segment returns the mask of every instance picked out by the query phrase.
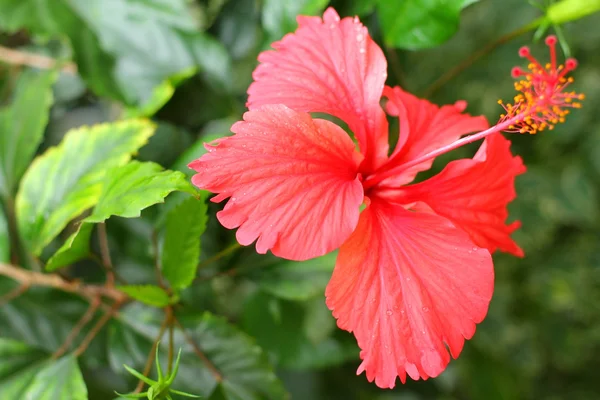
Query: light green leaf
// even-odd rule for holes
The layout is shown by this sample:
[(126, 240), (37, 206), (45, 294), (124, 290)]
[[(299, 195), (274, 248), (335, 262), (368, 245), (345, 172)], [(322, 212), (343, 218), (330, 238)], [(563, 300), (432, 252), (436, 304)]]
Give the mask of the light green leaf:
[(30, 347), (20, 342), (4, 338), (0, 338), (0, 392), (5, 399), (23, 399), (25, 391), (29, 386), (33, 380), (36, 373), (40, 368), (47, 356), (44, 352)]
[(0, 194), (7, 196), (12, 196), (21, 177), (34, 155), (43, 138), (45, 127), (48, 121), (49, 110), (52, 103), (52, 86), (57, 76), (56, 72), (35, 72), (30, 69), (20, 74), (12, 103), (7, 107), (0, 110)]
[(77, 229), (54, 254), (47, 262), (45, 268), (48, 271), (53, 271), (59, 268), (69, 265), (86, 257), (89, 253), (89, 243), (94, 224), (81, 223)]
[(160, 287), (152, 285), (124, 285), (117, 288), (122, 291), (134, 299), (146, 304), (157, 307), (164, 307), (173, 303), (173, 302), (169, 295)]
[(195, 196), (197, 192), (181, 172), (168, 170), (164, 171), (160, 165), (150, 162), (131, 161), (126, 165), (114, 168), (107, 174), (103, 187), (102, 193), (92, 213), (85, 221), (96, 223), (105, 221), (112, 215), (128, 218), (140, 217), (142, 210), (152, 205), (164, 202), (164, 198), (174, 191), (183, 191)]
[(390, 46), (408, 49), (417, 49), (433, 47), (446, 41), (458, 30), (460, 13), (463, 8), (478, 0), (408, 0), (400, 2), (394, 2), (386, 0), (379, 0), (377, 9), (382, 28), (385, 43)]
[(10, 259), (10, 241), (7, 218), (0, 203), (0, 262), (8, 262)]
[(207, 218), (207, 208), (204, 195), (201, 199), (189, 198), (174, 208), (167, 214), (162, 255), (162, 272), (165, 278), (169, 281), (173, 288), (180, 289), (188, 287), (195, 279), (200, 253), (200, 237), (206, 228)]
[(73, 355), (69, 355), (47, 365), (37, 373), (32, 383), (27, 390), (23, 399), (50, 400), (64, 399), (75, 400), (87, 400), (88, 396), (87, 389), (77, 362), (77, 358)]
[(337, 252), (333, 252), (321, 257), (302, 262), (290, 261), (286, 261), (264, 268), (262, 268), (250, 274), (250, 278), (257, 283), (263, 290), (283, 299), (294, 300), (305, 300), (318, 295), (323, 295), (326, 286), (331, 276), (335, 263)]
[(330, 0), (265, 0), (262, 12), (262, 21), (264, 29), (274, 38), (279, 40), (283, 35), (296, 29), (297, 25), (296, 20), (296, 15), (315, 15), (320, 14)]
[(109, 169), (127, 163), (131, 157), (148, 139), (154, 131), (154, 126), (145, 120), (129, 120), (108, 124), (104, 124), (76, 129), (67, 133), (59, 146), (51, 148), (35, 160), (26, 172), (17, 195), (16, 204), (17, 221), (21, 235), (32, 253), (39, 255), (47, 244), (59, 234), (69, 221), (96, 204), (101, 194), (104, 177)]

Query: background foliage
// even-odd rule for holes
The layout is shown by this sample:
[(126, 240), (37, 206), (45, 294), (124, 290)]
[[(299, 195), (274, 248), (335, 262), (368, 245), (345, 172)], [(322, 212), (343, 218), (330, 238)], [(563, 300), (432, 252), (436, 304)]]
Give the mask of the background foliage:
[[(161, 336), (159, 358), (165, 367), (180, 347), (183, 353), (174, 388), (212, 399), (373, 399), (377, 400), (456, 399), (600, 399), (600, 205), (600, 123), (599, 14), (580, 19), (576, 7), (600, 8), (597, 1), (567, 0), (547, 15), (523, 0), (427, 0), (189, 0), (0, 0), (0, 102), (0, 265), (17, 264), (28, 271), (58, 271), (63, 290), (19, 286), (13, 278), (0, 277), (0, 397), (4, 399), (110, 399), (134, 389), (137, 379), (127, 373), (122, 364), (147, 373), (156, 341)], [(231, 123), (241, 117), (257, 54), (294, 27), (296, 14), (318, 14), (329, 4), (343, 15), (359, 14), (388, 57), (389, 81), (440, 104), (467, 99), (470, 113), (484, 114), (493, 122), (499, 117), (498, 98), (512, 98), (511, 66), (518, 64), (517, 47), (531, 43), (535, 27), (567, 22), (557, 33), (579, 63), (575, 87), (587, 95), (584, 107), (555, 130), (536, 137), (511, 135), (514, 151), (523, 157), (529, 171), (517, 179), (518, 199), (510, 206), (511, 216), (524, 224), (514, 237), (526, 252), (525, 259), (496, 254), (496, 289), (489, 314), (463, 352), (440, 377), (424, 382), (412, 382), (384, 392), (355, 374), (359, 354), (353, 336), (337, 329), (322, 296), (333, 267), (335, 254), (302, 263), (279, 260), (236, 245), (233, 233), (220, 227), (213, 216), (218, 208), (186, 182), (191, 175), (185, 164), (203, 153), (203, 142), (228, 134)], [(434, 81), (486, 46), (489, 50), (448, 82)], [(446, 155), (433, 166), (438, 170), (450, 159), (472, 155), (474, 146)], [(103, 291), (101, 304), (93, 290), (114, 278), (117, 286)], [(534, 54), (546, 53), (542, 43), (533, 46)], [(81, 290), (77, 280), (93, 285)], [(20, 241), (8, 236), (19, 229)]]

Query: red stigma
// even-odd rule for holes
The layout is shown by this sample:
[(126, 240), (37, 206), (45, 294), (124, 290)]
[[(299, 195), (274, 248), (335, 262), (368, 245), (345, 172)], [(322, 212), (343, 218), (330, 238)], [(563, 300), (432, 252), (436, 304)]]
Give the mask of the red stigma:
[(519, 56), (530, 60), (526, 70), (516, 66), (511, 71), (512, 77), (519, 79), (514, 85), (518, 93), (514, 98), (514, 104), (499, 102), (507, 112), (501, 116), (500, 123), (510, 120), (513, 122), (505, 131), (512, 132), (529, 133), (533, 134), (546, 129), (553, 129), (556, 123), (564, 122), (570, 108), (580, 108), (581, 104), (577, 101), (584, 99), (584, 95), (566, 91), (566, 89), (573, 81), (573, 77), (566, 77), (567, 73), (577, 68), (577, 61), (571, 58), (567, 59), (564, 65), (557, 65), (556, 52), (557, 36), (548, 36), (545, 41), (550, 53), (550, 62), (544, 65), (531, 55), (529, 48), (524, 46), (519, 49)]

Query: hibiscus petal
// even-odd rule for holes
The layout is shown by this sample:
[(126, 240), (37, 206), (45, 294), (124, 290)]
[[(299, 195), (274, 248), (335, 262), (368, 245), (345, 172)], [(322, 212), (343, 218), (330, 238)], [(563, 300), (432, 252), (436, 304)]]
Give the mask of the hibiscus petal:
[(409, 203), (416, 201), (423, 201), (438, 214), (447, 218), (469, 234), (474, 243), (493, 252), (497, 249), (523, 257), (523, 250), (510, 238), (510, 234), (520, 226), (518, 220), (506, 226), (505, 222), (508, 217), (507, 204), (516, 197), (514, 182), (517, 175), (524, 173), (526, 169), (520, 156), (512, 156), (510, 149), (511, 142), (498, 133), (487, 137), (473, 159), (464, 159), (451, 162), (437, 175), (423, 182), (404, 188), (402, 202)]
[[(442, 146), (449, 144), (468, 133), (487, 129), (488, 123), (484, 116), (474, 117), (463, 113), (466, 107), (466, 102), (460, 100), (453, 105), (445, 105), (440, 107), (426, 100), (418, 98), (398, 87), (385, 87), (384, 96), (388, 98), (386, 109), (390, 115), (399, 117), (400, 129), (399, 140), (393, 152), (389, 162), (391, 166), (397, 166), (412, 160)], [(418, 172), (426, 170), (432, 166), (433, 160), (429, 160), (410, 168), (399, 175), (383, 181), (382, 185), (389, 186), (398, 186), (411, 182)]]
[(230, 197), (224, 209), (217, 214), (219, 221), (229, 229), (239, 227), (236, 236), (241, 245), (248, 245), (258, 238), (256, 249), (261, 254), (271, 249), (274, 255), (293, 260), (304, 260), (325, 254), (339, 247), (355, 228), (359, 215), (359, 207), (363, 200), (363, 190), (357, 171), (362, 156), (355, 151), (353, 142), (343, 130), (329, 121), (311, 119), (309, 114), (292, 110), (282, 105), (264, 107), (244, 114), (244, 120), (235, 124), (231, 129), (236, 135), (218, 140), (207, 148), (209, 152), (189, 165), (198, 172), (191, 180), (197, 187), (220, 194), (211, 200), (218, 202)]
[(366, 28), (355, 18), (340, 18), (333, 8), (329, 8), (322, 17), (298, 17), (299, 27), (295, 33), (287, 35), (280, 41), (273, 44), (274, 50), (262, 52), (259, 56), (260, 64), (253, 74), (255, 81), (248, 89), (248, 106), (251, 110), (266, 104), (282, 104), (299, 111), (328, 113), (346, 122), (357, 138), (362, 152), (372, 164), (387, 158), (388, 145), (387, 141), (388, 127), (386, 117), (380, 105), (380, 101), (386, 77), (387, 64), (382, 51), (370, 37)]
[(493, 268), (491, 256), (486, 249), (475, 247), (467, 234), (453, 226), (448, 220), (433, 213), (411, 212), (399, 207), (375, 199), (362, 213), (356, 230), (340, 249), (334, 272), (326, 290), (327, 304), (332, 311), (340, 328), (353, 332), (361, 349), (360, 355), (363, 361), (357, 372), (366, 371), (367, 378), (383, 388), (394, 388), (397, 376), (405, 383), (407, 373), (413, 379), (435, 377), (444, 370), (450, 359), (446, 345), (455, 359), (461, 351), (465, 340), (471, 338), (478, 323), (484, 320), (493, 291)]

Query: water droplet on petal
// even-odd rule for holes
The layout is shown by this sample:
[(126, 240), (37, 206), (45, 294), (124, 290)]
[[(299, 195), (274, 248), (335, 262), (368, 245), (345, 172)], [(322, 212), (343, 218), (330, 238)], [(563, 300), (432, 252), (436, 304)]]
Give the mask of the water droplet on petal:
[(393, 311), (389, 309), (386, 311), (386, 315), (388, 316), (392, 316), (393, 315)]
[(423, 312), (427, 313), (429, 310), (429, 308), (428, 307), (424, 307), (422, 308)]
[(361, 33), (360, 33), (356, 36), (356, 40), (359, 42), (362, 42), (364, 39), (364, 35)]

